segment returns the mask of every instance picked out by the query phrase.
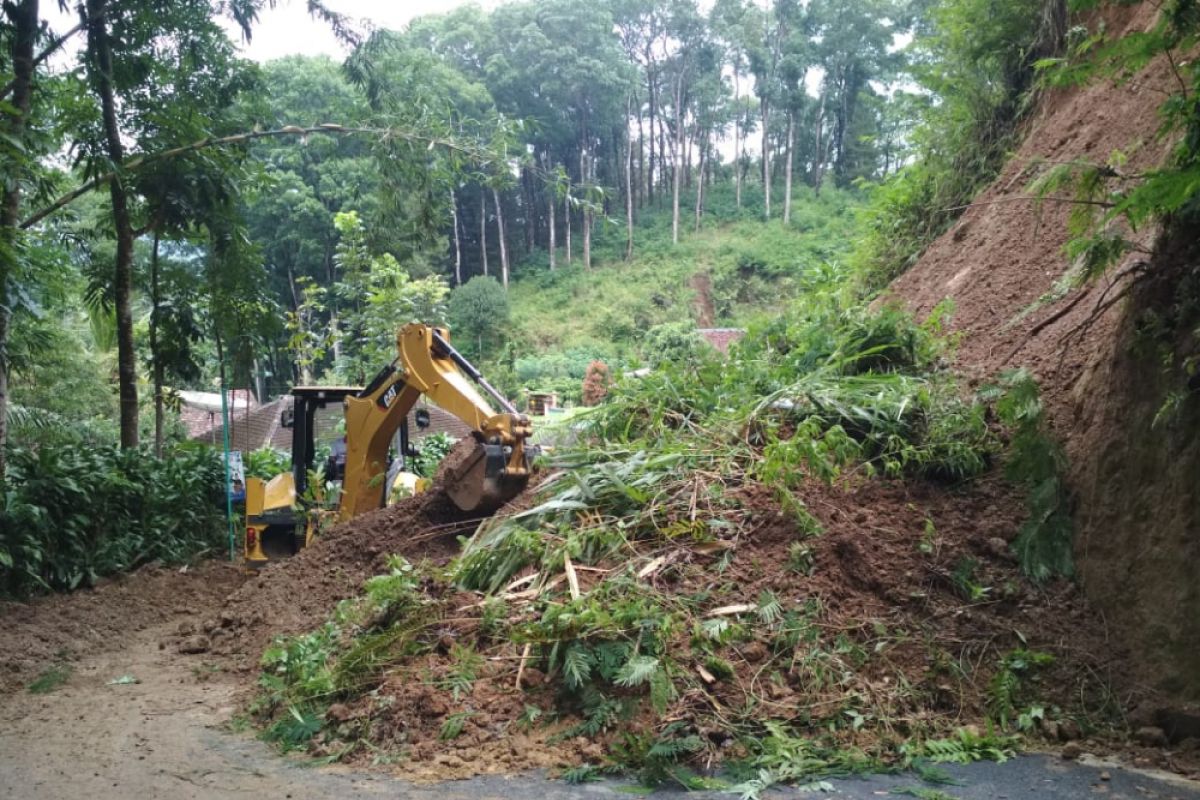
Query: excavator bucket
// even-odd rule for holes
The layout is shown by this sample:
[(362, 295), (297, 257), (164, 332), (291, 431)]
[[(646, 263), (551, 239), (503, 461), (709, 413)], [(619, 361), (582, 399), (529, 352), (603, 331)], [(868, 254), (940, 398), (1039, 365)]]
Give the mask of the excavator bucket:
[(512, 475), (505, 471), (506, 457), (502, 447), (498, 445), (487, 445), (467, 436), (455, 445), (440, 464), (435, 483), (441, 486), (454, 504), (463, 511), (485, 513), (494, 512), (525, 489), (528, 481), (528, 474)]

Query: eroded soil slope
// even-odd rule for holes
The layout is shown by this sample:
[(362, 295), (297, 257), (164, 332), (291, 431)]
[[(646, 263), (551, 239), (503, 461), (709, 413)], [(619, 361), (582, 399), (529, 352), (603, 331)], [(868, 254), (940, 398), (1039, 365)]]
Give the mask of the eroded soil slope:
[[(1196, 419), (1183, 419), (1179, 428), (1151, 425), (1166, 393), (1156, 357), (1135, 350), (1135, 317), (1140, 310), (1170, 301), (1170, 288), (1153, 297), (1144, 292), (1092, 320), (1097, 304), (1121, 290), (1103, 279), (1087, 290), (1084, 299), (1058, 320), (1044, 325), (1069, 299), (1021, 316), (1060, 279), (1069, 266), (1063, 253), (1069, 204), (1051, 202), (1039, 209), (1028, 198), (1028, 185), (1045, 163), (1082, 159), (1105, 162), (1115, 150), (1128, 154), (1130, 172), (1155, 166), (1166, 156), (1170, 143), (1155, 141), (1159, 107), (1172, 80), (1167, 64), (1155, 63), (1125, 85), (1102, 84), (1044, 95), (1023, 143), (999, 178), (909, 272), (893, 283), (892, 293), (923, 314), (947, 297), (956, 305), (952, 327), (964, 335), (958, 353), (959, 367), (981, 380), (1007, 368), (1030, 367), (1041, 382), (1055, 428), (1071, 460), (1070, 479), (1076, 502), (1077, 551), (1084, 588), (1116, 636), (1140, 658), (1146, 683), (1177, 699), (1200, 699), (1200, 542), (1195, 536), (1200, 508), (1193, 486), (1200, 459), (1195, 441)], [(1151, 3), (1106, 13), (1108, 29), (1115, 34), (1144, 30), (1157, 12)], [(1155, 231), (1144, 231), (1147, 247), (1154, 243)]]

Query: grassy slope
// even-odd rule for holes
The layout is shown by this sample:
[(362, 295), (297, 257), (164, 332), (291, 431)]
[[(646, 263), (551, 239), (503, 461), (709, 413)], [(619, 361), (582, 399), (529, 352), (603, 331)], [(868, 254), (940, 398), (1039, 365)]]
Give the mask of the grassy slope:
[(806, 186), (795, 189), (791, 224), (760, 222), (761, 198), (749, 198), (740, 213), (734, 206), (732, 186), (713, 187), (708, 214), (699, 233), (692, 230), (692, 214), (685, 214), (680, 244), (672, 245), (669, 208), (643, 210), (635, 232), (635, 256), (630, 262), (623, 261), (624, 229), (619, 219), (598, 225), (592, 270), (581, 268), (577, 233), (574, 264), (563, 266), (549, 272), (547, 255), (540, 253), (518, 265), (509, 296), (518, 340), (540, 352), (582, 348), (618, 358), (632, 356), (644, 331), (655, 324), (699, 318), (693, 276), (704, 274), (710, 278), (715, 325), (739, 325), (757, 314), (780, 310), (802, 287), (804, 276), (836, 260), (847, 249), (857, 228), (854, 211), (856, 196), (827, 188), (818, 198)]

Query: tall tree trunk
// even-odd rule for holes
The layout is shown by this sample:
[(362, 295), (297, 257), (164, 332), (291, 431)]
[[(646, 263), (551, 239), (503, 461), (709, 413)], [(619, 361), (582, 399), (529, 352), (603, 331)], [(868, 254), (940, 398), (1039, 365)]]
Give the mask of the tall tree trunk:
[(765, 96), (760, 102), (762, 125), (762, 176), (764, 191), (764, 207), (765, 219), (769, 220), (771, 216), (771, 181), (770, 158), (769, 125), (769, 104)]
[[(548, 245), (549, 267), (552, 272), (556, 269), (556, 239), (557, 235), (556, 226), (557, 178), (553, 176), (547, 188), (548, 236)], [(549, 152), (542, 154), (541, 161), (544, 172), (548, 175), (552, 174), (549, 168)]]
[[(11, 36), (10, 64), (13, 71), (11, 105), (9, 109), (0, 109), (0, 129), (11, 143), (23, 145), (30, 110), (35, 67), (34, 52), (39, 23), (38, 0), (21, 0), (10, 5), (6, 12), (12, 27)], [(8, 373), (7, 346), (11, 321), (11, 304), (9, 296), (9, 281), (13, 272), (21, 210), (21, 189), (23, 174), (7, 175), (3, 185), (0, 206), (0, 259), (0, 494), (6, 482), (6, 461), (8, 398)], [(32, 156), (26, 155), (30, 160), (18, 167), (23, 173), (25, 164), (32, 164)]]
[(786, 169), (785, 174), (785, 191), (783, 220), (785, 225), (789, 223), (792, 198), (793, 165), (794, 149), (794, 122), (795, 114), (794, 109), (789, 109), (788, 114)]
[(506, 242), (504, 221), (500, 196), (498, 189), (493, 187), (492, 191), (496, 213), (498, 232), (498, 239), (501, 262), (502, 284), (506, 290), (509, 284), (509, 266)]
[(640, 101), (637, 112), (638, 136), (638, 179), (637, 183), (639, 196), (638, 201), (638, 208), (644, 207), (647, 192), (646, 187), (645, 149), (646, 145)]
[(813, 185), (815, 194), (819, 196), (822, 184), (824, 164), (823, 141), (823, 128), (827, 93), (822, 91), (815, 123), (815, 146), (813, 160)]
[[(649, 143), (648, 166), (646, 174), (647, 200), (653, 203), (655, 195), (655, 179), (654, 175), (655, 165), (655, 126), (657, 106), (657, 95), (654, 74), (648, 65), (647, 72), (647, 77), (649, 101)], [(649, 49), (647, 47), (647, 64), (651, 64)]]
[(151, 311), (149, 323), (149, 345), (151, 353), (153, 380), (154, 420), (154, 452), (156, 457), (162, 458), (164, 434), (164, 399), (163, 395), (164, 367), (158, 341), (158, 330), (161, 312), (161, 299), (159, 271), (160, 232), (156, 229), (153, 236), (153, 244), (151, 256)]
[(735, 107), (734, 124), (735, 131), (734, 164), (735, 188), (736, 208), (740, 211), (742, 204), (742, 181), (741, 158), (741, 117), (740, 94), (740, 51), (736, 56), (736, 61), (734, 67), (734, 103)]
[(680, 196), (682, 173), (682, 164), (685, 139), (684, 130), (684, 116), (682, 106), (682, 84), (683, 78), (681, 73), (676, 80), (674, 99), (676, 119), (676, 139), (673, 149), (673, 169), (672, 226), (673, 244), (679, 244)]
[[(625, 124), (625, 175), (626, 237), (625, 260), (630, 261), (633, 255), (634, 235), (634, 219), (633, 212), (634, 206), (632, 173), (633, 169), (632, 146), (632, 138), (629, 126)], [(632, 95), (627, 100), (627, 119), (632, 109)]]
[(533, 195), (531, 185), (531, 176), (528, 168), (523, 168), (521, 175), (522, 198), (524, 230), (524, 252), (526, 256), (532, 252), (534, 235)]
[(485, 190), (481, 188), (480, 203), (480, 244), (482, 271), (485, 276), (489, 275), (487, 249), (486, 224), (487, 209), (486, 196)]
[[(666, 156), (666, 143), (667, 139), (666, 132), (666, 122), (661, 113), (659, 114), (659, 126), (658, 137), (660, 173), (659, 179), (660, 183), (660, 188), (667, 181), (668, 162)], [(658, 193), (659, 207), (661, 207), (662, 191)]]
[(704, 175), (706, 164), (706, 144), (707, 132), (697, 137), (698, 161), (698, 178), (696, 184), (695, 215), (695, 232), (700, 230), (701, 219), (703, 211), (704, 191), (705, 184)]
[(685, 188), (692, 188), (692, 167), (693, 139), (687, 136), (684, 140), (684, 148), (685, 152), (683, 181)]
[[(592, 211), (590, 201), (584, 204), (581, 214), (581, 224), (583, 236), (583, 261), (585, 269), (590, 270), (591, 266), (591, 239), (592, 227), (591, 223)], [(589, 158), (586, 147), (582, 147), (580, 154), (580, 168), (581, 180), (585, 185), (585, 194), (587, 191), (586, 186), (590, 184), (590, 177)]]
[(571, 190), (569, 184), (564, 197), (564, 217), (565, 239), (565, 255), (567, 264), (572, 264), (572, 241), (571, 218)]
[[(132, 448), (138, 445), (138, 406), (136, 360), (133, 335), (132, 294), (132, 265), (135, 239), (127, 191), (121, 177), (117, 176), (109, 183), (116, 245), (114, 285), (117, 330), (120, 421), (120, 442), (122, 448)], [(124, 160), (124, 149), (118, 124), (113, 84), (112, 48), (105, 14), (106, 0), (87, 0), (88, 58), (89, 79), (100, 100), (107, 154), (113, 165), (120, 166)]]
[(462, 277), (461, 268), (462, 262), (461, 241), (459, 229), (459, 217), (457, 209), (457, 202), (454, 190), (451, 187), (450, 194), (450, 207), (452, 219), (454, 242), (455, 266), (455, 286), (462, 286)]

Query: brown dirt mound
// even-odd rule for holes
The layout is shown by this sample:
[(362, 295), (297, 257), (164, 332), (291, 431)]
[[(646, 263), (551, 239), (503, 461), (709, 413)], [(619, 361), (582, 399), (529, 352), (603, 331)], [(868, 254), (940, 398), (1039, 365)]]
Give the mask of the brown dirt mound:
[[(1200, 413), (1192, 408), (1178, 426), (1156, 424), (1155, 416), (1169, 392), (1181, 389), (1164, 377), (1161, 355), (1135, 351), (1138, 312), (1145, 307), (1165, 317), (1178, 281), (1156, 298), (1139, 297), (1108, 309), (1082, 337), (1073, 335), (1103, 300), (1121, 293), (1107, 278), (1084, 290), (1083, 300), (1058, 320), (1052, 319), (1069, 301), (1060, 301), (1020, 318), (1038, 298), (1050, 291), (1069, 266), (1062, 249), (1068, 238), (1069, 203), (1048, 203), (1039, 211), (1028, 198), (1028, 185), (1044, 164), (1081, 160), (1104, 162), (1117, 150), (1130, 156), (1123, 169), (1135, 174), (1160, 164), (1172, 145), (1154, 138), (1162, 119), (1157, 110), (1175, 81), (1170, 65), (1160, 59), (1120, 87), (1101, 81), (1083, 88), (1046, 94), (1022, 144), (1000, 177), (910, 271), (895, 281), (891, 292), (921, 314), (950, 297), (956, 306), (950, 327), (962, 335), (956, 366), (982, 382), (1007, 367), (1029, 367), (1039, 380), (1056, 436), (1064, 443), (1070, 462), (1069, 483), (1075, 494), (1076, 552), (1085, 589), (1118, 638), (1131, 644), (1145, 681), (1171, 698), (1200, 701), (1200, 565), (1195, 534), (1200, 515), (1192, 486), (1200, 461)], [(1119, 36), (1147, 29), (1159, 14), (1155, 4), (1143, 3), (1127, 8), (1107, 8), (1103, 14), (1110, 34)], [(1141, 232), (1147, 247), (1155, 241), (1154, 230)], [(1166, 272), (1171, 264), (1155, 263), (1155, 271)]]
[(305, 632), (321, 624), (340, 600), (358, 595), (365, 579), (385, 571), (387, 557), (396, 554), (414, 561), (427, 560), (439, 564), (447, 562), (458, 550), (457, 537), (472, 532), (480, 519), (459, 511), (441, 491), (432, 490), (334, 527), (294, 557), (270, 563), (229, 598), (221, 617), (207, 622), (216, 652), (245, 657), (244, 666), (255, 666), (264, 648), (276, 636)]
[(245, 574), (233, 565), (209, 560), (186, 570), (151, 565), (125, 576), (104, 580), (93, 589), (38, 598), (26, 603), (0, 601), (0, 692), (8, 692), (23, 686), (41, 671), (57, 663), (72, 662), (84, 656), (122, 649), (136, 632), (175, 619), (182, 621), (206, 615), (245, 580)]
[[(716, 568), (723, 550), (697, 548), (686, 542), (667, 542), (578, 571), (585, 593), (606, 573), (662, 557), (665, 563), (641, 582), (671, 598), (700, 598), (711, 607), (755, 602), (762, 591), (773, 591), (789, 609), (812, 599), (820, 604), (814, 623), (831, 656), (830, 673), (852, 670), (852, 677), (822, 682), (803, 664), (806, 644), (781, 652), (777, 638), (764, 628), (723, 654), (734, 674), (705, 686), (692, 672), (705, 663), (688, 645), (691, 629), (680, 630), (673, 651), (692, 682), (663, 718), (689, 725), (713, 742), (710, 755), (733, 744), (712, 720), (737, 709), (756, 707), (755, 716), (808, 720), (817, 736), (828, 736), (845, 707), (875, 710), (887, 727), (836, 733), (842, 744), (870, 748), (892, 735), (897, 741), (987, 719), (990, 683), (1004, 655), (1024, 649), (1052, 654), (1055, 662), (1026, 677), (1025, 700), (1061, 709), (1066, 723), (1047, 722), (1042, 735), (1052, 744), (1095, 730), (1088, 751), (1103, 752), (1117, 746), (1102, 733), (1118, 711), (1111, 703), (1112, 691), (1136, 702), (1136, 684), (1124, 669), (1128, 654), (1108, 640), (1104, 627), (1075, 586), (1066, 581), (1039, 588), (1022, 579), (1008, 547), (1021, 521), (1020, 503), (1011, 487), (999, 480), (983, 480), (959, 490), (917, 482), (867, 481), (852, 487), (805, 486), (801, 496), (826, 532), (808, 539), (763, 487), (749, 484), (734, 491), (745, 523), (741, 535), (727, 542), (733, 556), (724, 570)], [(480, 595), (433, 590), (425, 617), (438, 620), (423, 633), (418, 655), (396, 660), (373, 691), (328, 710), (329, 729), (313, 747), (317, 754), (343, 753), (347, 742), (370, 742), (374, 749), (358, 748), (347, 760), (365, 766), (378, 761), (379, 753), (396, 754), (395, 771), (412, 779), (446, 779), (486, 773), (602, 762), (606, 750), (628, 732), (661, 727), (657, 718), (637, 716), (595, 738), (558, 738), (580, 719), (568, 710), (549, 726), (521, 727), (516, 721), (531, 704), (547, 712), (557, 707), (562, 678), (546, 674), (545, 652), (534, 648), (517, 685), (523, 650), (509, 636), (488, 634)], [(451, 688), (459, 643), (482, 656), (477, 679), (455, 697)], [(533, 623), (543, 613), (536, 597), (507, 600), (507, 624)], [(798, 541), (811, 547), (812, 571), (808, 576), (789, 567), (790, 550)], [(1144, 762), (1185, 771), (1195, 768), (1169, 752), (1147, 751)], [(955, 575), (965, 562), (981, 595), (967, 599)], [(444, 725), (457, 715), (463, 732), (447, 739)], [(568, 590), (562, 581), (546, 595), (564, 603)]]

